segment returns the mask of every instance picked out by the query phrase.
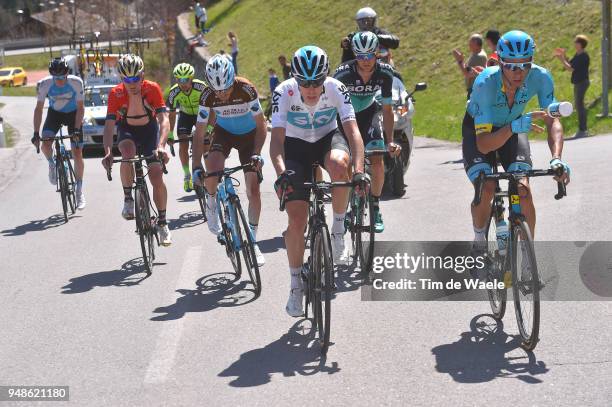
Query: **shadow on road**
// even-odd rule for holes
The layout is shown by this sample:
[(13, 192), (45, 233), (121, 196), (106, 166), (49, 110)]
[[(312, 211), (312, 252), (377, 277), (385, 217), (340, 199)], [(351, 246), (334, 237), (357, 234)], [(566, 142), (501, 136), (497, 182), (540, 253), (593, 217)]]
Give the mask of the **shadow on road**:
[(270, 239), (260, 240), (257, 242), (262, 253), (273, 253), (285, 248), (284, 238), (281, 236), (276, 236)]
[(536, 360), (534, 353), (525, 351), (520, 347), (520, 338), (510, 336), (503, 331), (503, 321), (497, 321), (490, 315), (483, 314), (474, 317), (470, 324), (471, 331), (461, 333), (461, 338), (456, 342), (435, 347), (431, 350), (436, 359), (436, 368), (438, 372), (448, 374), (458, 383), (479, 383), (488, 382), (498, 378), (514, 378), (529, 384), (537, 384), (543, 381), (536, 377), (549, 371), (544, 362)]
[(31, 221), (26, 224), (20, 225), (12, 229), (7, 229), (0, 232), (4, 236), (10, 237), (23, 235), (29, 232), (35, 232), (42, 231), (53, 228), (57, 227), (65, 223), (63, 215), (58, 214), (56, 215), (52, 215), (45, 219)]
[(180, 319), (186, 314), (190, 312), (204, 312), (213, 310), (222, 307), (231, 307), (245, 305), (253, 301), (257, 298), (253, 289), (246, 286), (251, 284), (245, 280), (239, 281), (233, 273), (218, 273), (205, 276), (196, 281), (197, 288), (192, 290), (186, 289), (181, 289), (175, 290), (181, 295), (174, 304), (157, 308), (152, 312), (160, 314), (151, 318), (152, 321), (163, 321)]
[(176, 219), (172, 219), (168, 220), (169, 229), (173, 230), (187, 228), (196, 226), (200, 224), (204, 223), (203, 220), (202, 215), (200, 211), (193, 211), (187, 212), (181, 215)]
[[(87, 292), (97, 287), (102, 287), (117, 286), (117, 287), (137, 285), (152, 274), (147, 272), (142, 258), (140, 257), (131, 260), (123, 264), (120, 269), (116, 270), (93, 273), (70, 279), (70, 283), (62, 288), (62, 294), (71, 294)], [(142, 274), (142, 276), (137, 277), (138, 274)]]
[(309, 320), (302, 319), (294, 324), (287, 333), (282, 335), (279, 339), (261, 348), (243, 353), (240, 358), (219, 374), (220, 377), (236, 377), (229, 384), (233, 387), (253, 387), (263, 385), (271, 382), (273, 373), (282, 374), (285, 378), (298, 375), (309, 376), (319, 373), (335, 374), (341, 371), (337, 362), (332, 362), (328, 367), (326, 358), (320, 354), (320, 348), (316, 339)]
[(193, 202), (197, 200), (197, 195), (196, 197), (195, 193), (190, 193), (192, 194), (180, 196), (177, 200), (179, 202)]
[(336, 287), (333, 298), (335, 298), (335, 294), (340, 293), (354, 291), (358, 290), (362, 285), (366, 284), (367, 280), (366, 276), (362, 273), (360, 269), (356, 267), (356, 260), (350, 265), (337, 265), (334, 267), (335, 271), (335, 285)]

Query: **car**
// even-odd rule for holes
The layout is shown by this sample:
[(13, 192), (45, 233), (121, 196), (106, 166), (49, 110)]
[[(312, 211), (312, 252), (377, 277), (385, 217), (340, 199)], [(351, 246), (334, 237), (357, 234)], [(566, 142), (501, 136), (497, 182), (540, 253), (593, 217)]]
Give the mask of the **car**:
[[(84, 104), (85, 110), (82, 131), (83, 129), (84, 152), (95, 151), (103, 151), (103, 137), (107, 107), (108, 95), (114, 85), (95, 85), (93, 86), (86, 86), (84, 90)], [(115, 151), (117, 140), (117, 131), (115, 128), (115, 133), (113, 137), (113, 145)]]
[(23, 86), (27, 86), (27, 74), (25, 70), (21, 67), (0, 67), (0, 86), (7, 86), (11, 87), (19, 85)]

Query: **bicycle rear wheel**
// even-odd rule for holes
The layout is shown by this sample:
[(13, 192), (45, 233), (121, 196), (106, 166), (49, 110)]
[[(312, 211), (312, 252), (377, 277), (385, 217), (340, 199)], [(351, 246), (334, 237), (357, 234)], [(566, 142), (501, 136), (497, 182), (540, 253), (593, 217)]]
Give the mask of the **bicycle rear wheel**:
[(139, 235), (144, 265), (148, 272), (152, 272), (154, 257), (154, 252), (152, 222), (150, 213), (148, 193), (142, 190), (142, 187), (137, 187), (135, 191), (135, 200), (136, 222)]
[[(497, 207), (495, 201), (493, 201), (490, 218), (487, 227), (487, 282), (494, 282), (503, 280), (506, 270), (507, 260), (506, 262), (507, 255), (503, 255), (499, 254), (499, 250), (497, 238), (496, 222), (497, 216)], [(500, 289), (487, 289), (492, 313), (495, 319), (500, 320), (504, 317), (506, 309), (507, 292), (506, 288)]]
[(68, 201), (70, 208), (72, 214), (75, 214), (76, 210), (76, 187), (75, 174), (70, 158), (66, 157), (66, 161), (68, 166), (67, 176), (68, 194)]
[(261, 295), (261, 282), (259, 268), (254, 249), (254, 245), (255, 243), (252, 238), (252, 234), (250, 232), (250, 227), (242, 208), (240, 202), (237, 198), (234, 201), (234, 206), (239, 214), (242, 227), (242, 231), (238, 220), (236, 223), (236, 230), (241, 239), (242, 256), (251, 281), (254, 287), (256, 296)]
[(64, 217), (65, 222), (67, 223), (69, 219), (68, 216), (68, 186), (66, 170), (63, 160), (65, 159), (62, 156), (58, 154), (56, 158), (56, 166), (57, 178), (59, 186), (59, 190), (61, 198), (62, 206)]
[(374, 216), (371, 210), (371, 205), (370, 194), (366, 197), (360, 196), (355, 196), (355, 202), (354, 206), (355, 216), (355, 222), (354, 226), (356, 235), (356, 247), (362, 273), (368, 274), (371, 270), (375, 241), (374, 220)]
[(229, 205), (224, 201), (219, 201), (218, 215), (222, 226), (222, 233), (225, 240), (225, 245), (226, 253), (231, 262), (237, 279), (240, 279), (242, 270), (239, 251), (235, 250), (235, 246), (232, 232), (228, 225), (232, 225), (237, 218), (235, 207)]
[(200, 207), (204, 223), (205, 222), (207, 221), (206, 212), (206, 195), (204, 187), (197, 185), (194, 184), (194, 188)]
[(313, 297), (313, 312), (322, 354), (326, 354), (328, 349), (330, 338), (331, 314), (331, 300), (333, 285), (333, 260), (331, 256), (329, 234), (326, 227), (324, 226), (315, 231), (315, 235), (313, 240), (312, 259), (312, 277), (314, 278)]
[(513, 292), (516, 316), (520, 334), (523, 340), (522, 347), (528, 350), (533, 350), (537, 344), (539, 337), (540, 315), (540, 305), (539, 298), (540, 282), (538, 274), (535, 253), (532, 239), (529, 227), (524, 220), (520, 220), (513, 225), (512, 242), (512, 262)]

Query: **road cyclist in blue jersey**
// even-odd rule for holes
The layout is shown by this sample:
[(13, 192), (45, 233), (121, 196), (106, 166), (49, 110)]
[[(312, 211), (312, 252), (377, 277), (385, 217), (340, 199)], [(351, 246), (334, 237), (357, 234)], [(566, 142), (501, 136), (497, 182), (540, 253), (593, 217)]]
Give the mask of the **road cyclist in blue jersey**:
[[(55, 58), (49, 62), (49, 71), (50, 75), (40, 80), (37, 84), (37, 102), (34, 112), (33, 122), (34, 132), (31, 142), (36, 146), (40, 148), (48, 161), (49, 168), (48, 172), (49, 182), (55, 186), (57, 182), (57, 177), (52, 149), (53, 139), (63, 125), (68, 126), (68, 134), (75, 137), (71, 142), (71, 151), (74, 162), (76, 186), (77, 209), (85, 209), (86, 202), (83, 190), (83, 176), (84, 172), (82, 123), (84, 114), (84, 92), (83, 81), (77, 76), (68, 74), (69, 68), (64, 58)], [(40, 134), (45, 99), (49, 100), (48, 112)]]

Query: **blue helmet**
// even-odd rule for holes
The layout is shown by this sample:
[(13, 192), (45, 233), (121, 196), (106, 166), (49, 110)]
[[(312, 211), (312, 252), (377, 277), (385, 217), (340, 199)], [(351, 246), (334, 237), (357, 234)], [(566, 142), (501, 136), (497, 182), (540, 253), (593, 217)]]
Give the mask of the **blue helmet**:
[(535, 44), (533, 38), (523, 31), (514, 30), (506, 33), (500, 38), (497, 44), (497, 54), (502, 60), (509, 59), (514, 59), (533, 58), (535, 48)]
[(329, 67), (328, 57), (324, 50), (316, 46), (304, 46), (296, 51), (293, 57), (291, 66), (292, 74), (296, 79), (304, 81), (315, 81), (326, 77), (328, 73)]

